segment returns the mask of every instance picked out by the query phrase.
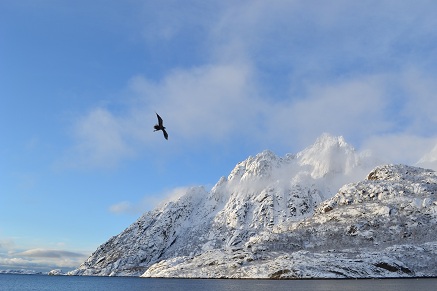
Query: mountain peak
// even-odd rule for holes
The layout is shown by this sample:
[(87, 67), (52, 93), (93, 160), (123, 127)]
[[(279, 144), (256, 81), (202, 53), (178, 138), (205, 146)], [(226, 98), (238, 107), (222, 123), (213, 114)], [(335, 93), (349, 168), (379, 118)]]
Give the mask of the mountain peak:
[(313, 179), (318, 179), (328, 175), (334, 175), (338, 174), (349, 175), (367, 160), (368, 164), (365, 168), (368, 170), (374, 166), (374, 163), (370, 161), (369, 156), (359, 153), (350, 145), (345, 140), (343, 136), (333, 136), (324, 132), (313, 144), (297, 154), (288, 154), (283, 157), (278, 156), (270, 150), (265, 150), (254, 156), (250, 156), (245, 160), (237, 164), (228, 177), (228, 181), (250, 181), (268, 178), (272, 176), (273, 172), (278, 169), (287, 168), (282, 170), (295, 172), (298, 171), (309, 173)]
[(280, 158), (270, 150), (265, 150), (254, 157), (250, 156), (245, 160), (237, 164), (233, 170), (228, 177), (229, 182), (230, 181), (238, 179), (242, 181), (251, 180), (253, 179), (269, 177), (273, 168), (278, 165), (282, 162), (282, 158)]
[(342, 136), (336, 137), (325, 133), (317, 139), (315, 143), (311, 146), (298, 153), (296, 157), (299, 161), (299, 164), (303, 166), (308, 166), (312, 168), (311, 174), (313, 178), (317, 178), (322, 177), (329, 173), (342, 173), (346, 174), (348, 173), (359, 164), (360, 156), (356, 152), (354, 148), (347, 143)]

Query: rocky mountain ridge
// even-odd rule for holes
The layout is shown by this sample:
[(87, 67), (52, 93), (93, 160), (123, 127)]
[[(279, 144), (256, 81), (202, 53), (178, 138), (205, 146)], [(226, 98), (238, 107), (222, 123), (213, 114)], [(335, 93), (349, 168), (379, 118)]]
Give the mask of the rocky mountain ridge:
[[(437, 240), (435, 236), (437, 206), (434, 199), (437, 189), (437, 177), (433, 171), (400, 165), (389, 165), (377, 167), (370, 172), (370, 168), (374, 166), (368, 156), (358, 153), (340, 137), (323, 135), (310, 147), (297, 154), (280, 157), (267, 150), (238, 164), (227, 178), (223, 176), (209, 192), (202, 187), (193, 187), (177, 200), (146, 213), (124, 231), (99, 247), (77, 270), (70, 272), (70, 275), (84, 275), (166, 277), (239, 278), (293, 278), (427, 276), (432, 273), (426, 268), (437, 266)], [(358, 182), (357, 178), (369, 173), (366, 180)]]

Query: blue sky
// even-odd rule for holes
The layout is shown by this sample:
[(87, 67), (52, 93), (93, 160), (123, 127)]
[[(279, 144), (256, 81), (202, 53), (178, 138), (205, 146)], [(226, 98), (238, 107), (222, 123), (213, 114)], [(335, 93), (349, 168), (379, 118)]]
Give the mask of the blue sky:
[[(437, 4), (433, 1), (329, 1), (241, 1), (123, 1), (5, 0), (0, 2), (0, 181), (0, 269), (73, 268), (110, 237), (119, 233), (144, 212), (154, 207), (161, 201), (182, 193), (185, 187), (195, 185), (210, 187), (222, 176), (227, 176), (237, 162), (268, 148), (279, 155), (299, 152), (324, 132), (340, 135), (359, 150), (369, 150), (385, 162), (416, 164), (420, 159), (423, 165), (437, 169), (437, 97)], [(163, 117), (169, 133), (168, 141), (152, 129), (156, 121), (155, 110)]]

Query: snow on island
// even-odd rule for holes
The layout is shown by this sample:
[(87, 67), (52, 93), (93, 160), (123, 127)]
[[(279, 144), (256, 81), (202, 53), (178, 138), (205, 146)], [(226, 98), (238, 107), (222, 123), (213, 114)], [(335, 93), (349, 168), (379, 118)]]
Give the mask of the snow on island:
[(26, 269), (8, 269), (4, 270), (0, 270), (0, 274), (7, 274), (26, 275), (67, 275), (60, 269), (55, 269), (48, 272), (49, 273), (44, 272)]
[(38, 271), (25, 269), (7, 269), (5, 270), (0, 270), (0, 274), (8, 274), (25, 275), (42, 275), (43, 273)]

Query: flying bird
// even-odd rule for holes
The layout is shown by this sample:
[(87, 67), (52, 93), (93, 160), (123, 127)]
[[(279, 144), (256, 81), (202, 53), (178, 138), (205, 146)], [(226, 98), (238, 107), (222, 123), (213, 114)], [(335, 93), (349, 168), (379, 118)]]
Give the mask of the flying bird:
[(154, 125), (154, 131), (157, 131), (162, 130), (165, 139), (168, 140), (168, 133), (166, 131), (164, 126), (163, 125), (163, 119), (155, 112), (157, 116), (158, 120), (158, 124)]

